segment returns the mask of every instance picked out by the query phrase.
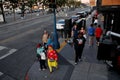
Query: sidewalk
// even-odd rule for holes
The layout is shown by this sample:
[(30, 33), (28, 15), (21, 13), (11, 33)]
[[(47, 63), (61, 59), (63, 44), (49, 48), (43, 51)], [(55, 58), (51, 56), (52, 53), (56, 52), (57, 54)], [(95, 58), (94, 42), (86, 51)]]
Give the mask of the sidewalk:
[(109, 71), (108, 68), (108, 66), (102, 61), (98, 61), (97, 58), (97, 47), (95, 43), (93, 47), (89, 47), (88, 44), (88, 38), (87, 40), (83, 51), (82, 60), (84, 61), (79, 62), (76, 66), (74, 63), (74, 56), (75, 58), (74, 52), (74, 48), (64, 42), (64, 39), (61, 38), (59, 39), (60, 43), (63, 43), (63, 46), (58, 55), (59, 59), (58, 61), (59, 65), (59, 69), (56, 70), (56, 68), (51, 74), (49, 71), (49, 69), (48, 69), (44, 71), (39, 71), (39, 62), (36, 61), (31, 67), (28, 72), (25, 78), (27, 79), (25, 80), (120, 80), (120, 76), (117, 72), (113, 71)]
[[(14, 22), (14, 20), (7, 21), (7, 23), (1, 23), (0, 26), (1, 27), (12, 25), (15, 24), (13, 25), (20, 23), (34, 20), (35, 19), (39, 19), (39, 18), (51, 15), (52, 14), (49, 14), (45, 15), (47, 14), (43, 15), (42, 14), (38, 16), (37, 17), (34, 13), (34, 17), (32, 14), (33, 17), (30, 16), (30, 14), (28, 15), (27, 16), (25, 19), (17, 18)], [(12, 19), (13, 19), (13, 17), (9, 18)]]
[(74, 51), (73, 47), (72, 47), (68, 44), (65, 45), (63, 49), (59, 52), (58, 57), (59, 55), (59, 61), (58, 59), (59, 64), (59, 68), (57, 71), (56, 68), (52, 74), (51, 72), (50, 74), (49, 69), (48, 69), (44, 71), (39, 71), (39, 62), (36, 61), (33, 65), (29, 70), (26, 77), (26, 80), (119, 80), (120, 78), (120, 77), (116, 72), (112, 71), (108, 71), (108, 68), (106, 64), (101, 61), (99, 61), (96, 59), (97, 51), (97, 46), (95, 45), (91, 48), (88, 47), (88, 41), (87, 41), (83, 52), (83, 56), (82, 57), (83, 61), (78, 63), (78, 65), (74, 65)]

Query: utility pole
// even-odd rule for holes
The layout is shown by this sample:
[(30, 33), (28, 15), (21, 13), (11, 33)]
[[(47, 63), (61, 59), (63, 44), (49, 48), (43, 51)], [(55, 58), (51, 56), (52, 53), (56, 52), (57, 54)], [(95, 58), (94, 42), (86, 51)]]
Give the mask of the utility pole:
[(58, 36), (56, 28), (56, 0), (49, 0), (49, 8), (52, 8), (53, 9), (53, 13), (54, 23), (54, 28), (53, 37), (53, 41), (55, 49), (59, 49), (60, 47), (59, 41), (58, 40)]

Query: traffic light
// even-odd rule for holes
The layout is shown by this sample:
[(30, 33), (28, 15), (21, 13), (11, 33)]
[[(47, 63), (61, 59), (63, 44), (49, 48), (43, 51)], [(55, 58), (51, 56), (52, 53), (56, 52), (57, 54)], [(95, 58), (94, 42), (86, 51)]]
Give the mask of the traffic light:
[(48, 0), (50, 4), (51, 3), (55, 3), (55, 0)]
[(49, 8), (56, 8), (56, 5), (55, 0), (48, 0), (49, 2)]
[(56, 8), (56, 4), (51, 3), (50, 5), (49, 3), (49, 8)]

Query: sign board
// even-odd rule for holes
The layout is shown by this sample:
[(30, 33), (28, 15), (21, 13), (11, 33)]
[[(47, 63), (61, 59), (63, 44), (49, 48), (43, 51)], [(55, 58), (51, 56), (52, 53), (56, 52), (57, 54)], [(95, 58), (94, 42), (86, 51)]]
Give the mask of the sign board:
[(90, 6), (96, 6), (96, 0), (90, 0)]
[(4, 15), (0, 14), (0, 22), (4, 22), (3, 16)]
[(109, 5), (107, 6), (114, 5), (120, 5), (120, 0), (102, 0), (101, 6), (106, 6)]

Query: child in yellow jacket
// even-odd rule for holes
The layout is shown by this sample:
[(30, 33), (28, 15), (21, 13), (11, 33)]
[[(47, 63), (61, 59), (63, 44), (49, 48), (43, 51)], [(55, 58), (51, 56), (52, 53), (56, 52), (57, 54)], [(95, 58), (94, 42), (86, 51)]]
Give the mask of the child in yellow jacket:
[(52, 45), (50, 45), (48, 46), (47, 55), (48, 61), (48, 65), (50, 72), (54, 71), (51, 69), (54, 67), (58, 68), (58, 56), (56, 50), (53, 49)]

